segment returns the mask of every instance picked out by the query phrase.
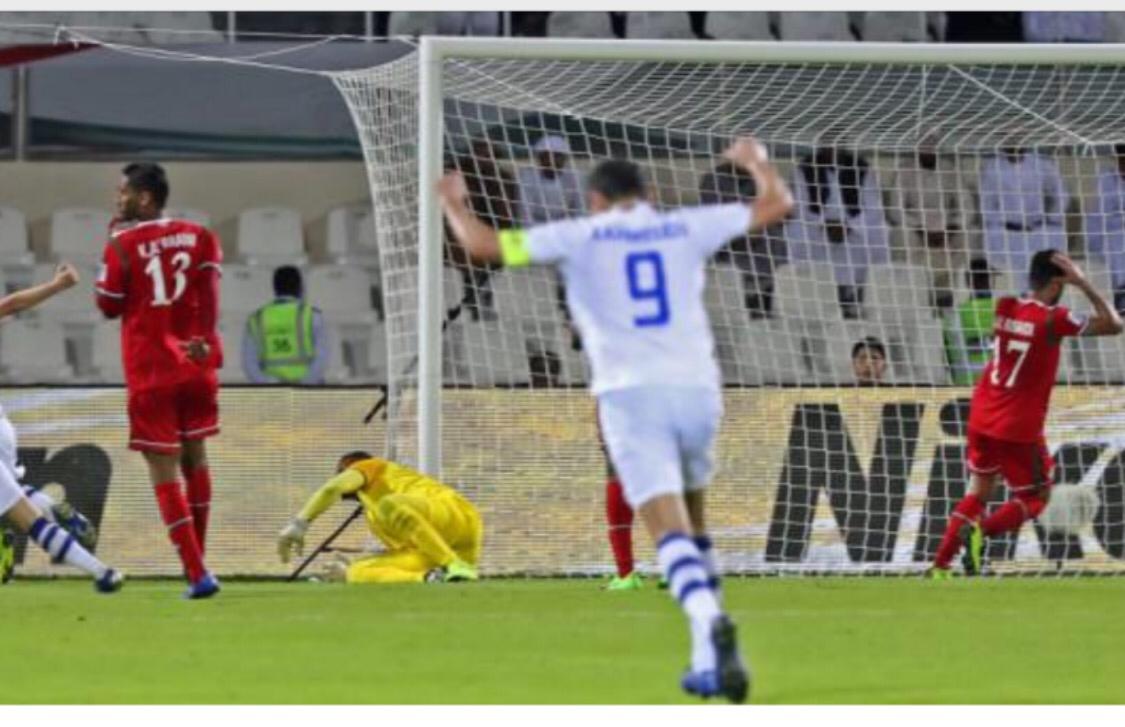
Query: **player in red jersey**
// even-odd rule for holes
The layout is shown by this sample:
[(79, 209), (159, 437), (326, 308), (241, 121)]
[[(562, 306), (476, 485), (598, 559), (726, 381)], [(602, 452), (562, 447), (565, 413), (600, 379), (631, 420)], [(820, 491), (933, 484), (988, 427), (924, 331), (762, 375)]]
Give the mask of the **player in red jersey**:
[[(972, 477), (969, 493), (954, 507), (929, 575), (935, 578), (949, 577), (951, 560), (963, 545), (966, 551), (962, 560), (967, 575), (980, 574), (984, 538), (1017, 529), (1027, 520), (1037, 518), (1046, 505), (1053, 481), (1054, 462), (1045, 444), (1044, 425), (1057, 372), (1062, 340), (1068, 336), (1103, 336), (1120, 334), (1124, 328), (1120, 317), (1068, 257), (1051, 249), (1035, 253), (1030, 266), (1030, 292), (1021, 298), (1004, 297), (997, 300), (992, 358), (985, 367), (971, 399), (966, 460)], [(1081, 290), (1093, 307), (1093, 314), (1085, 320), (1057, 304), (1067, 283)], [(998, 478), (1003, 478), (1011, 492), (1011, 498), (982, 521), (981, 516)]]
[[(125, 167), (117, 191), (117, 213), (96, 285), (96, 303), (107, 318), (121, 318), (121, 343), (128, 395), (130, 448), (141, 451), (147, 461), (161, 515), (182, 562), (189, 583), (188, 598), (207, 598), (220, 590), (217, 580), (204, 567), (203, 556), (211, 493), (211, 484), (204, 439), (219, 433), (217, 369), (222, 365), (222, 344), (217, 329), (222, 252), (218, 238), (202, 226), (189, 221), (162, 217), (162, 212), (170, 190), (164, 170), (155, 163), (134, 163)], [(186, 484), (186, 497), (177, 476), (182, 473)]]

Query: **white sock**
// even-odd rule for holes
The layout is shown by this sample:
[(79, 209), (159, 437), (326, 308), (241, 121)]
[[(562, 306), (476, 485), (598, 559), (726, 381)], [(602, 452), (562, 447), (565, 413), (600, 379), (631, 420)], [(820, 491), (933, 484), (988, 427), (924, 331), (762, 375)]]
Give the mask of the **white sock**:
[(40, 490), (29, 486), (24, 486), (24, 493), (27, 498), (40, 512), (49, 522), (55, 522), (53, 511), (55, 503), (52, 498)]
[(101, 578), (109, 568), (75, 541), (74, 537), (55, 524), (41, 516), (32, 526), (28, 534), (51, 558), (54, 563), (65, 563), (82, 570), (96, 579)]
[(716, 669), (716, 656), (711, 639), (711, 624), (722, 612), (710, 583), (710, 577), (698, 548), (691, 538), (682, 533), (674, 532), (665, 535), (658, 544), (657, 554), (661, 569), (667, 579), (670, 592), (680, 604), (690, 622), (692, 639), (692, 670), (697, 672)]

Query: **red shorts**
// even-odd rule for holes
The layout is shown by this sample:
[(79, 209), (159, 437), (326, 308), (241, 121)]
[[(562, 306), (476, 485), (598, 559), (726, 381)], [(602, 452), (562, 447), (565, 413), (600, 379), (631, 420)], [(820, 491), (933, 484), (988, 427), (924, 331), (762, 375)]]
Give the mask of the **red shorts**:
[(214, 379), (200, 378), (167, 387), (152, 388), (128, 393), (128, 411), (130, 426), (129, 448), (136, 450), (168, 454), (179, 454), (182, 440), (201, 440), (219, 432), (218, 404), (218, 384)]
[(1054, 462), (1042, 437), (1034, 443), (1022, 443), (999, 440), (969, 429), (967, 443), (967, 460), (969, 470), (978, 475), (1000, 474), (1010, 488), (1016, 491), (1027, 488), (1034, 488), (1053, 483)]

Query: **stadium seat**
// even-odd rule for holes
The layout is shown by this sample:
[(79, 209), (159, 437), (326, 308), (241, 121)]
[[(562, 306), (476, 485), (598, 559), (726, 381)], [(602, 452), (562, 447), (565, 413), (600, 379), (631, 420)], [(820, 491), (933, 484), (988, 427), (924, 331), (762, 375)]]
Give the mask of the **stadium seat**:
[(543, 341), (552, 340), (565, 322), (564, 316), (558, 296), (558, 280), (554, 270), (542, 267), (519, 268), (494, 272), (490, 279), (494, 307), (498, 315), (510, 321), (518, 321), (520, 330), (525, 337)]
[[(1114, 287), (1110, 270), (1102, 263), (1096, 260), (1085, 260), (1078, 263), (1095, 289), (1101, 292), (1112, 303)], [(1072, 286), (1067, 285), (1059, 303), (1074, 311), (1083, 314), (1091, 313), (1093, 309), (1087, 298), (1079, 291)]]
[(801, 337), (795, 334), (785, 322), (773, 320), (750, 320), (734, 331), (733, 349), (735, 370), (728, 374), (724, 366), (724, 384), (734, 384), (748, 386), (768, 386), (800, 383), (809, 377), (801, 356)]
[(784, 41), (854, 41), (855, 39), (850, 27), (850, 21), (848, 12), (802, 12), (780, 12), (778, 25), (780, 39)]
[(715, 343), (715, 352), (721, 367), (724, 380), (731, 380), (738, 375), (738, 365), (735, 354), (736, 331), (744, 327), (748, 321), (743, 284), (743, 273), (733, 266), (724, 264), (713, 264), (706, 267), (705, 274), (704, 302), (707, 311)]
[(112, 216), (109, 212), (100, 209), (86, 208), (69, 208), (55, 211), (51, 217), (50, 245), (54, 258), (58, 260), (66, 260), (76, 265), (93, 266), (100, 262)]
[(547, 36), (558, 38), (614, 38), (611, 16), (608, 12), (557, 12), (550, 12), (547, 25)]
[(386, 381), (385, 328), (379, 323), (334, 322), (326, 316), (329, 330), (329, 343), (331, 347), (326, 373), (326, 382), (331, 383), (367, 383), (382, 382)]
[(340, 265), (329, 266), (314, 266), (307, 271), (305, 279), (306, 300), (324, 312), (328, 319), (356, 321), (364, 320), (374, 323), (376, 315), (371, 306), (370, 287), (370, 277), (360, 268)]
[(329, 257), (338, 263), (353, 262), (372, 270), (379, 270), (380, 263), (376, 229), (372, 207), (368, 204), (335, 208), (326, 217), (326, 251)]
[(775, 272), (774, 306), (779, 317), (798, 321), (819, 322), (833, 322), (843, 319), (839, 301), (834, 266), (825, 262), (799, 262), (779, 266)]
[(24, 214), (16, 209), (8, 207), (0, 207), (0, 260), (5, 266), (14, 263), (29, 265), (35, 261), (29, 245), (27, 224)]
[(923, 12), (890, 12), (868, 11), (862, 13), (862, 40), (880, 42), (924, 42), (928, 40), (927, 14)]
[(723, 40), (774, 40), (770, 22), (770, 12), (745, 12), (711, 11), (707, 13), (705, 24), (705, 33), (713, 38)]
[(899, 264), (879, 264), (869, 268), (864, 295), (864, 311), (866, 319), (884, 322), (899, 323), (932, 318), (934, 314), (930, 299), (932, 282), (929, 270), (922, 266)]
[(239, 254), (247, 264), (269, 266), (288, 264), (300, 265), (306, 262), (303, 231), (300, 215), (296, 210), (278, 207), (263, 207), (246, 210), (239, 214), (237, 240)]
[(527, 385), (530, 381), (530, 369), (525, 341), (513, 327), (503, 320), (494, 322), (476, 321), (461, 319), (450, 326), (450, 336), (446, 339), (451, 353), (452, 370), (447, 381), (452, 384), (475, 386), (514, 385)]
[(163, 212), (165, 217), (173, 219), (180, 219), (194, 222), (202, 226), (207, 227), (211, 227), (211, 217), (208, 213), (201, 210), (189, 208), (183, 208), (179, 209), (167, 209)]
[(247, 318), (249, 312), (229, 310), (225, 306), (221, 312), (218, 327), (223, 341), (224, 353), (224, 362), (218, 373), (220, 382), (236, 384), (248, 383), (242, 369), (242, 340)]
[(687, 12), (628, 12), (626, 19), (626, 37), (630, 39), (695, 39), (696, 37), (691, 28), (690, 18)]
[[(75, 266), (79, 275), (79, 282), (72, 288), (55, 295), (35, 308), (29, 315), (40, 317), (50, 318), (62, 323), (96, 323), (103, 319), (96, 305), (94, 287), (98, 268), (90, 264)], [(44, 263), (33, 266), (32, 278), (35, 283), (45, 282), (53, 278), (56, 268), (56, 264)]]
[[(96, 375), (96, 380), (101, 383), (112, 384), (124, 384), (124, 373), (121, 355), (120, 330), (119, 323), (115, 321), (105, 323), (93, 340), (92, 362)], [(230, 345), (228, 341), (226, 352), (230, 355)]]
[(61, 324), (48, 320), (9, 319), (0, 324), (0, 362), (3, 366), (6, 380), (12, 383), (54, 383), (72, 381), (73, 371), (67, 361), (66, 348)]
[(221, 288), (220, 304), (223, 312), (236, 311), (245, 314), (273, 300), (272, 271), (265, 268), (234, 264), (224, 264)]

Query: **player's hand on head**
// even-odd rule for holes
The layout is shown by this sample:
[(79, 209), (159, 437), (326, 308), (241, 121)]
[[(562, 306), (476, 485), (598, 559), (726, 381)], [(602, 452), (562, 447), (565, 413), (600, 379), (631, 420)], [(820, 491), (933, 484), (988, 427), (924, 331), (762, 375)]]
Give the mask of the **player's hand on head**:
[(444, 174), (438, 183), (437, 190), (439, 195), (444, 201), (452, 203), (464, 201), (468, 196), (468, 188), (463, 176), (459, 171), (452, 171)]
[(278, 537), (278, 552), (282, 563), (288, 563), (293, 554), (299, 555), (303, 554), (304, 541), (308, 526), (306, 521), (295, 517), (283, 528)]
[(1057, 251), (1052, 257), (1052, 262), (1062, 270), (1064, 274), (1064, 279), (1069, 283), (1079, 283), (1086, 279), (1083, 272), (1073, 260), (1065, 254)]
[(723, 157), (743, 167), (747, 167), (768, 162), (769, 158), (768, 152), (764, 145), (751, 135), (745, 135), (737, 138), (723, 153)]
[(74, 266), (67, 262), (61, 262), (56, 268), (53, 281), (63, 289), (72, 287), (79, 282), (79, 275)]

